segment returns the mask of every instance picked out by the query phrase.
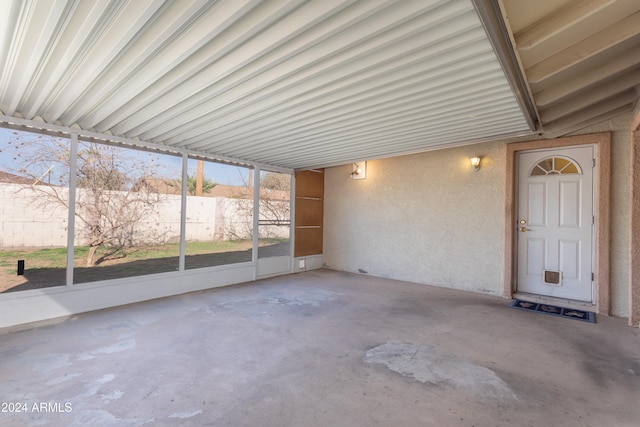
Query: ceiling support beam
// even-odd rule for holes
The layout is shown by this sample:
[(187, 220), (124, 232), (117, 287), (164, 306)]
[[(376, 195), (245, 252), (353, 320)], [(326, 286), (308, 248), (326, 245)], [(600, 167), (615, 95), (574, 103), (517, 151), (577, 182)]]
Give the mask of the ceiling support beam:
[(593, 124), (597, 122), (632, 110), (634, 102), (638, 99), (633, 89), (620, 95), (569, 115), (550, 123), (545, 126), (545, 134), (549, 133), (559, 136), (581, 128), (576, 126), (582, 123), (586, 126)]
[(522, 111), (530, 130), (535, 130), (539, 128), (539, 121), (538, 113), (532, 99), (528, 84), (521, 72), (518, 59), (513, 49), (506, 26), (503, 19), (498, 2), (495, 0), (472, 0), (472, 1), (503, 70)]
[(640, 69), (637, 69), (606, 83), (574, 96), (567, 100), (559, 103), (545, 110), (540, 110), (540, 116), (543, 123), (549, 123), (563, 116), (587, 107), (612, 96), (612, 94), (618, 94), (632, 88), (640, 83)]
[(596, 83), (600, 81), (611, 77), (628, 69), (640, 64), (640, 53), (636, 46), (623, 52), (615, 58), (598, 67), (590, 69), (579, 75), (562, 81), (546, 88), (535, 95), (536, 105), (540, 108), (544, 107)]
[(548, 58), (530, 67), (526, 70), (526, 74), (530, 83), (539, 83), (569, 68), (574, 65), (594, 56), (614, 46), (640, 34), (640, 11), (630, 16), (615, 24)]
[(585, 19), (615, 2), (615, 0), (575, 0), (532, 24), (515, 34), (516, 43), (518, 50), (528, 50), (549, 39)]
[(544, 137), (547, 139), (552, 139), (568, 135), (591, 126), (597, 123), (603, 122), (607, 120), (613, 119), (621, 115), (629, 112), (629, 106), (624, 106), (611, 111), (610, 111), (598, 116), (590, 118), (589, 120), (573, 124), (568, 127), (563, 128), (544, 133)]
[(640, 131), (640, 100), (639, 98), (634, 107), (633, 114), (632, 125), (631, 130), (634, 131)]

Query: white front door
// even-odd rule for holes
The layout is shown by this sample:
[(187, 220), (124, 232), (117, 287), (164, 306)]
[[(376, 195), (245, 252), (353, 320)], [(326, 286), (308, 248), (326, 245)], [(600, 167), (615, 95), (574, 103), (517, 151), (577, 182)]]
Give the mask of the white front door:
[(594, 211), (593, 207), (594, 149), (593, 145), (550, 150), (521, 152), (518, 157), (517, 270), (516, 290), (520, 292), (588, 302), (593, 302), (592, 260)]

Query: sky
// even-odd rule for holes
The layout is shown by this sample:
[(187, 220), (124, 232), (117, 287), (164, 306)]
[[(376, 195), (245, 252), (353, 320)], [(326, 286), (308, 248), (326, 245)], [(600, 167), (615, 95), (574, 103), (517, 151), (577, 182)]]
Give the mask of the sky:
[[(48, 138), (52, 140), (58, 139), (65, 142), (65, 138), (58, 138), (9, 129), (0, 127), (0, 170), (21, 175), (19, 171), (21, 164), (15, 159), (33, 157), (34, 153), (30, 151), (25, 151), (31, 144), (26, 144), (20, 148), (20, 157), (16, 157), (16, 134), (20, 136), (17, 139), (27, 141), (37, 138)], [(204, 177), (218, 184), (231, 185), (245, 185), (249, 178), (249, 169), (219, 163), (204, 161)], [(131, 162), (149, 162), (152, 157), (160, 161), (163, 178), (172, 179), (181, 179), (181, 172), (182, 158), (174, 156), (152, 153), (136, 150), (124, 149)], [(188, 175), (196, 174), (197, 161), (189, 158), (188, 165)], [(56, 173), (56, 166), (47, 175), (52, 183), (58, 180), (61, 172)], [(35, 176), (47, 171), (50, 166), (42, 165), (38, 170), (42, 169), (42, 172), (31, 171)]]

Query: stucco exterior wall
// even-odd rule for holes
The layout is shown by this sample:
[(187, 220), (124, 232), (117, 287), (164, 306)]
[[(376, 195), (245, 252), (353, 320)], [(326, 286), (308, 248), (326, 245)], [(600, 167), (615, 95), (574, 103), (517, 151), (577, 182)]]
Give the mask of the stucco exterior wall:
[[(502, 295), (504, 250), (504, 162), (505, 142), (493, 142), (367, 162), (367, 180), (351, 180), (351, 165), (328, 168), (325, 172), (325, 207), (324, 262), (327, 267), (347, 271), (495, 295)], [(611, 224), (611, 315), (629, 316), (629, 288), (630, 172), (629, 168), (630, 144), (630, 114), (583, 130), (579, 134), (612, 131)], [(483, 156), (480, 171), (472, 172), (468, 159), (476, 153)]]
[[(503, 256), (502, 241), (504, 186), (503, 143), (490, 143), (367, 162), (366, 180), (351, 180), (351, 165), (326, 169), (325, 181), (325, 210), (324, 259), (327, 267), (352, 272), (366, 272), (371, 275), (498, 295), (502, 293), (502, 274)], [(472, 172), (468, 159), (476, 153), (483, 157), (480, 171)]]
[(610, 266), (611, 314), (625, 317), (629, 315), (629, 297), (630, 247), (631, 207), (630, 193), (631, 177), (630, 163), (631, 149), (631, 114), (627, 114), (584, 129), (574, 134), (582, 134), (612, 131), (611, 168), (611, 204), (610, 208), (611, 222)]

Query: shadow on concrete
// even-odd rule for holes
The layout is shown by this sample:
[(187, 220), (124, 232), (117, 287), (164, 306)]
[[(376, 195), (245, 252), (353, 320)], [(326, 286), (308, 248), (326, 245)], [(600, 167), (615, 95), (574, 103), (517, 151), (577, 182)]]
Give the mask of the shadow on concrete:
[[(104, 280), (141, 276), (143, 275), (177, 271), (179, 267), (179, 260), (177, 256), (158, 258), (145, 260), (125, 261), (126, 258), (115, 260), (110, 264), (104, 263), (91, 267), (74, 266), (73, 280), (74, 284), (81, 284)], [(29, 270), (27, 267), (23, 276), (26, 281), (0, 292), (5, 293), (27, 290), (64, 286), (66, 282), (66, 268), (42, 268)], [(185, 266), (186, 270), (246, 262), (250, 262), (252, 258), (252, 249), (247, 250), (191, 255), (185, 256)], [(290, 254), (289, 242), (280, 242), (275, 244), (259, 246), (259, 257), (281, 256)]]
[[(121, 260), (115, 264), (108, 265), (104, 264), (92, 267), (74, 267), (73, 280), (74, 284), (81, 284), (104, 280), (141, 276), (143, 275), (177, 271), (179, 261), (177, 256), (125, 262)], [(7, 289), (3, 293), (60, 286), (64, 286), (66, 281), (66, 268), (41, 268), (32, 270), (26, 269), (24, 273), (25, 282)], [(187, 269), (192, 269), (251, 261), (251, 250), (185, 256), (185, 264)]]

